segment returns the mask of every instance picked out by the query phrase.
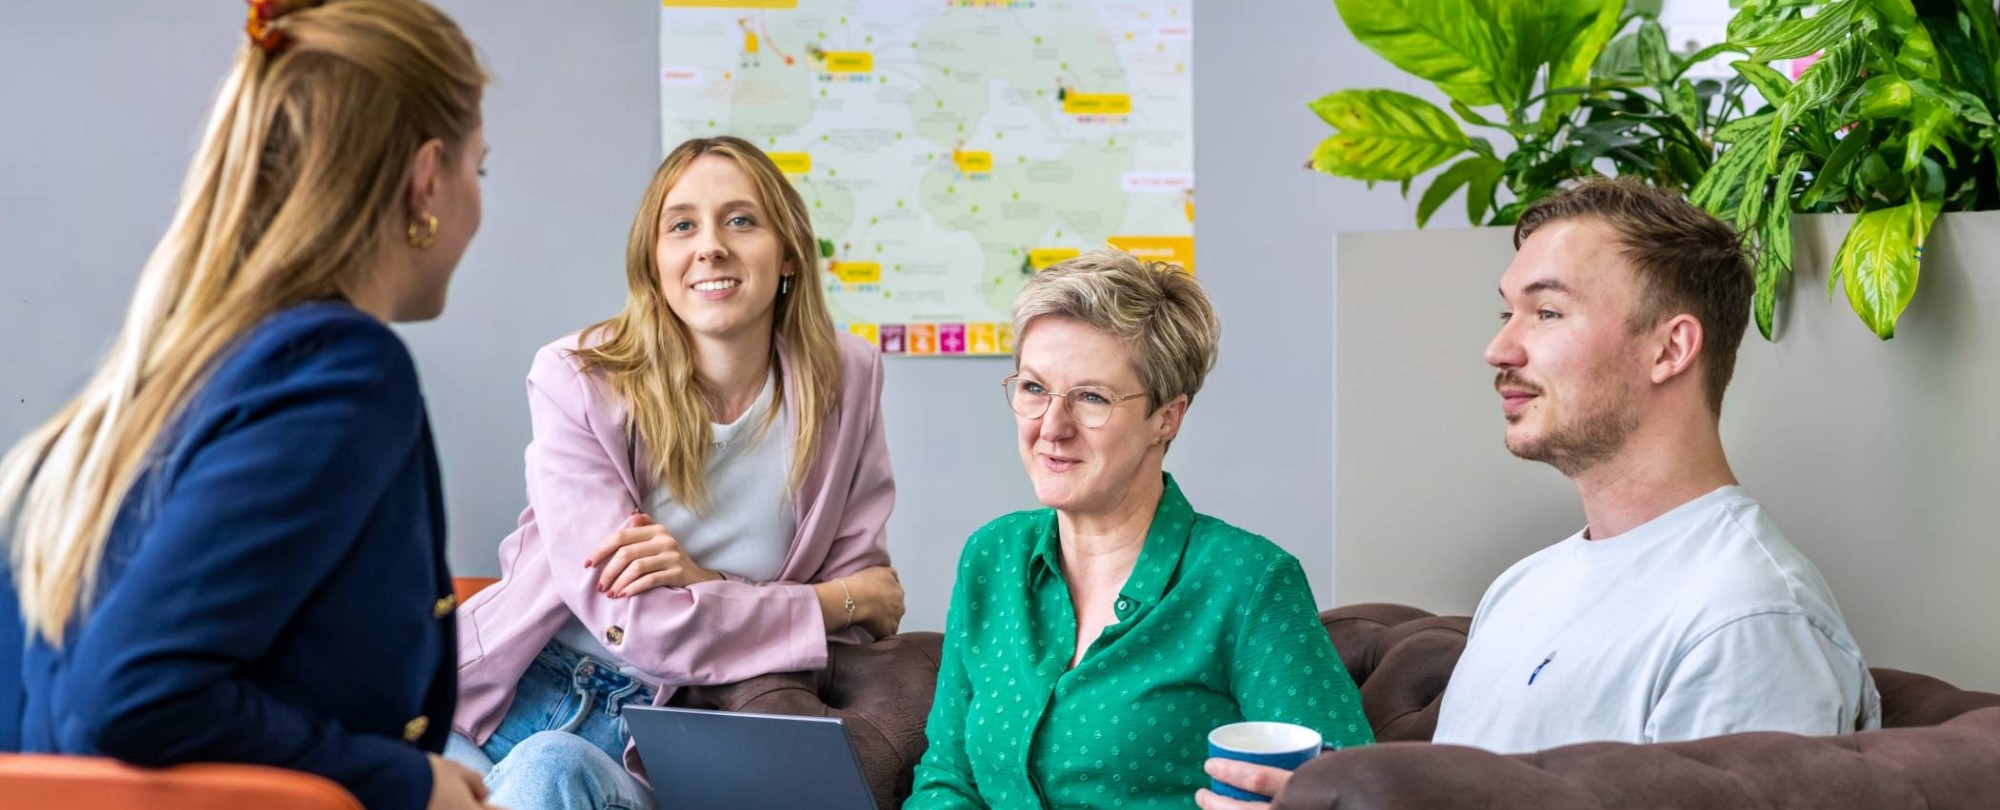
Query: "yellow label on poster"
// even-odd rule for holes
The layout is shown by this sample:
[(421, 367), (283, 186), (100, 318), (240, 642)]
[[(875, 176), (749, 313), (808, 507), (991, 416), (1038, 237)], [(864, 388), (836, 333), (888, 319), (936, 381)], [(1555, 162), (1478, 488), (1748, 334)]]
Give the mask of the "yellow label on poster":
[(662, 6), (666, 8), (727, 8), (750, 9), (796, 9), (798, 0), (662, 0)]
[(996, 334), (998, 346), (998, 353), (1011, 355), (1015, 349), (1015, 335), (1013, 323), (1003, 322), (996, 324)]
[(959, 171), (967, 173), (990, 173), (993, 169), (993, 158), (991, 152), (985, 151), (958, 151), (953, 153), (953, 160)]
[(1038, 248), (1030, 250), (1029, 259), (1030, 263), (1034, 270), (1038, 271), (1043, 270), (1054, 264), (1080, 255), (1080, 251), (1075, 248), (1059, 248)]
[(824, 54), (826, 70), (830, 73), (872, 73), (873, 65), (872, 53), (860, 51), (829, 51)]
[(812, 167), (812, 160), (810, 154), (805, 152), (769, 152), (768, 155), (776, 166), (784, 173), (790, 175), (801, 175), (809, 173)]
[(967, 352), (971, 354), (986, 355), (996, 354), (998, 350), (996, 323), (974, 323), (969, 325), (967, 339), (968, 345)]
[(869, 323), (856, 323), (847, 325), (848, 331), (865, 341), (871, 346), (879, 346), (879, 328), (877, 324)]
[(1194, 238), (1190, 236), (1110, 236), (1107, 241), (1111, 246), (1131, 254), (1143, 261), (1167, 262), (1181, 266), (1191, 274), (1195, 273), (1194, 260)]
[(881, 282), (881, 265), (876, 262), (857, 262), (843, 261), (832, 263), (831, 272), (842, 282), (848, 284), (872, 284)]
[(1132, 108), (1130, 94), (1083, 93), (1069, 92), (1063, 102), (1064, 113), (1074, 115), (1129, 115)]

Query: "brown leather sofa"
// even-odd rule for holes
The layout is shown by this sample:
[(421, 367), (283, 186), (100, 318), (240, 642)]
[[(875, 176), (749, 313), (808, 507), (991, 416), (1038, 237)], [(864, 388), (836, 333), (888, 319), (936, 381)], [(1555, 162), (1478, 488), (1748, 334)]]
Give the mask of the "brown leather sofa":
[(1485, 810), (1613, 810), (1651, 808), (1662, 810), (1880, 810), (1891, 808), (1990, 810), (2000, 807), (2000, 695), (1962, 690), (1929, 676), (1881, 668), (1872, 670), (1882, 696), (1885, 729), (1829, 738), (1759, 732), (1660, 745), (1590, 743), (1507, 757), (1462, 746), (1429, 745), (1444, 687), (1464, 645), (1469, 618), (1436, 616), (1404, 605), (1364, 604), (1331, 610), (1321, 617), (1362, 693), (1365, 709), (1382, 745), (1325, 754), (1302, 768), (1277, 803), (1277, 810), (1386, 810), (1469, 807)]
[[(2000, 809), (2000, 695), (1960, 690), (1935, 678), (1883, 668), (1873, 671), (1883, 698), (1885, 729), (1847, 736), (1818, 738), (1764, 732), (1661, 745), (1587, 744), (1507, 757), (1464, 747), (1430, 745), (1440, 699), (1465, 642), (1469, 618), (1439, 616), (1401, 605), (1363, 604), (1326, 611), (1321, 618), (1360, 690), (1367, 715), (1381, 745), (1329, 753), (1304, 766), (1277, 803), (1277, 810), (1387, 810), (1464, 807), (1485, 810), (1734, 810), (1878, 810), (1883, 808)], [(935, 633), (911, 633), (863, 647), (837, 647), (826, 671), (770, 675), (735, 684), (684, 690), (674, 702), (694, 708), (843, 717), (881, 808), (898, 808), (910, 789), (911, 771), (924, 749), (923, 727), (933, 696), (941, 639)]]

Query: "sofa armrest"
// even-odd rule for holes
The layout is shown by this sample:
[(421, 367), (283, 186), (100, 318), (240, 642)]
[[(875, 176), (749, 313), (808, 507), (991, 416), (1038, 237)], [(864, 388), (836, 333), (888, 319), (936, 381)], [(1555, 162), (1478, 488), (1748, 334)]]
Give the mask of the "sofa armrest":
[(1395, 810), (1406, 808), (1476, 807), (1485, 810), (1607, 810), (1647, 808), (1662, 810), (1863, 810), (1921, 806), (1930, 810), (1985, 810), (2000, 805), (2000, 707), (1966, 713), (1935, 727), (1885, 729), (1852, 735), (1813, 737), (1776, 733), (1752, 733), (1665, 744), (1590, 743), (1507, 757), (1466, 747), (1407, 743), (1349, 749), (1321, 756), (1300, 769), (1276, 804), (1277, 810)]
[(898, 809), (911, 790), (913, 770), (928, 744), (924, 733), (941, 657), (942, 635), (928, 631), (896, 635), (867, 645), (836, 643), (830, 647), (827, 668), (819, 671), (770, 674), (731, 684), (682, 688), (670, 705), (711, 710), (842, 718), (879, 808)]

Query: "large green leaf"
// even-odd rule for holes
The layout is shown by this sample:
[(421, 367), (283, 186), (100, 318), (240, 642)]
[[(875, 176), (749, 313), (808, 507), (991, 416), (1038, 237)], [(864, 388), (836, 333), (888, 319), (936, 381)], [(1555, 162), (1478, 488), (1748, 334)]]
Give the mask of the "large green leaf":
[(1806, 69), (1778, 106), (1777, 117), (1773, 122), (1774, 140), (1769, 144), (1765, 158), (1768, 169), (1775, 171), (1779, 164), (1781, 148), (1786, 141), (1781, 135), (1808, 111), (1830, 102), (1841, 95), (1842, 91), (1860, 82), (1864, 58), (1864, 41), (1859, 37), (1841, 41), (1829, 48), (1820, 59)]
[[(1597, 62), (1620, 27), (1621, 3), (1616, 0), (1596, 0), (1595, 13), (1564, 17), (1560, 25), (1574, 25), (1581, 22), (1582, 28), (1568, 33), (1558, 30), (1555, 34), (1563, 48), (1550, 57), (1550, 65), (1545, 87), (1552, 89), (1580, 87), (1589, 83), (1591, 67)], [(1539, 120), (1546, 131), (1551, 131), (1574, 110), (1581, 97), (1573, 94), (1545, 99)], [(1590, 11), (1590, 3), (1577, 5), (1576, 11)], [(1556, 3), (1540, 4), (1536, 7), (1555, 7)]]
[(1502, 102), (1494, 87), (1511, 68), (1493, 9), (1493, 0), (1334, 0), (1340, 16), (1357, 41), (1403, 71), (1435, 83), (1452, 98), (1474, 107)]
[(1318, 145), (1311, 159), (1312, 169), (1357, 180), (1404, 182), (1470, 148), (1469, 139), (1447, 113), (1427, 101), (1395, 90), (1340, 90), (1311, 103), (1312, 110), (1339, 131)]
[(1718, 128), (1712, 136), (1716, 143), (1737, 144), (1743, 141), (1753, 131), (1759, 132), (1761, 136), (1767, 137), (1772, 129), (1771, 122), (1775, 120), (1776, 112), (1766, 112), (1734, 120)]
[(1801, 171), (1806, 154), (1796, 151), (1788, 159), (1778, 176), (1771, 209), (1767, 211), (1762, 225), (1756, 271), (1756, 286), (1753, 301), (1753, 315), (1761, 335), (1768, 340), (1773, 339), (1776, 304), (1792, 267), (1793, 245), (1791, 224), (1792, 214), (1789, 198), (1795, 180)]
[(1864, 212), (1856, 218), (1834, 259), (1834, 271), (1844, 278), (1847, 297), (1853, 309), (1878, 337), (1885, 340), (1893, 338), (1897, 321), (1912, 299), (1917, 286), (1923, 245), (1940, 207), (1935, 201), (1913, 201), (1904, 205)]
[[(1948, 105), (1954, 115), (1964, 119), (1964, 123), (1978, 124), (1991, 127), (1995, 125), (1995, 119), (1989, 111), (1988, 101), (1979, 96), (1956, 87), (1922, 79), (1910, 80), (1914, 95), (1929, 95)], [(1995, 97), (1993, 103), (2000, 104), (2000, 97)]]
[(1937, 49), (1928, 31), (1920, 26), (1912, 26), (1907, 32), (1904, 39), (1895, 56), (1895, 64), (1908, 77), (1937, 81), (1943, 77)]
[(1758, 91), (1769, 104), (1776, 105), (1781, 103), (1791, 88), (1791, 81), (1778, 71), (1763, 63), (1745, 60), (1739, 60), (1731, 64), (1732, 68)]
[(1873, 123), (1862, 122), (1842, 136), (1838, 144), (1816, 171), (1813, 183), (1807, 189), (1800, 201), (1800, 208), (1810, 208), (1825, 199), (1836, 199), (1842, 196), (1847, 184), (1845, 177), (1847, 169), (1857, 155), (1869, 144), (1873, 134)]
[(1672, 73), (1676, 73), (1675, 58), (1667, 44), (1665, 30), (1656, 20), (1646, 20), (1638, 28), (1638, 51), (1642, 74), (1649, 85), (1663, 85)]
[[(1867, 6), (1859, 0), (1841, 0), (1820, 6), (1814, 16), (1794, 18), (1762, 31), (1740, 31), (1734, 19), (1731, 24), (1730, 39), (1751, 48), (1753, 60), (1764, 62), (1804, 57), (1823, 51), (1837, 43), (1850, 38), (1857, 38), (1873, 30), (1875, 16), (1863, 13)], [(1738, 19), (1748, 16), (1745, 12), (1739, 12)]]
[(1870, 0), (1870, 8), (1886, 24), (1896, 29), (1904, 29), (1915, 25), (1917, 21), (1917, 12), (1911, 0)]
[(1909, 120), (1910, 129), (1905, 141), (1904, 172), (1911, 173), (1916, 171), (1925, 153), (1934, 149), (1943, 153), (1948, 160), (1953, 160), (1947, 139), (1959, 130), (1959, 125), (1948, 104), (1935, 98), (1919, 97), (1912, 104)]
[(1482, 224), (1486, 214), (1495, 204), (1495, 192), (1504, 174), (1504, 162), (1501, 170), (1488, 175), (1474, 176), (1468, 183), (1465, 197), (1468, 223), (1477, 226)]
[(1898, 117), (1908, 110), (1914, 95), (1914, 88), (1910, 81), (1893, 74), (1883, 74), (1870, 77), (1849, 101), (1849, 116), (1858, 120), (1869, 120)]
[[(1490, 199), (1492, 183), (1497, 182), (1504, 168), (1504, 164), (1495, 158), (1475, 155), (1461, 160), (1440, 174), (1422, 197), (1416, 213), (1418, 227), (1422, 228), (1447, 199), (1461, 187), (1470, 185), (1470, 193), (1477, 193), (1477, 189), (1483, 184)], [(1477, 225), (1477, 221), (1473, 219), (1472, 224)]]
[(1670, 78), (1678, 79), (1690, 69), (1726, 53), (1748, 54), (1745, 48), (1734, 43), (1724, 41), (1710, 45), (1679, 60), (1680, 64), (1678, 72)]
[(1761, 159), (1765, 145), (1773, 137), (1769, 126), (1746, 127), (1729, 149), (1725, 150), (1689, 194), (1690, 201), (1717, 216), (1728, 219), (1740, 229), (1747, 224), (1733, 220), (1743, 195), (1753, 192), (1762, 194), (1768, 173), (1763, 170)]

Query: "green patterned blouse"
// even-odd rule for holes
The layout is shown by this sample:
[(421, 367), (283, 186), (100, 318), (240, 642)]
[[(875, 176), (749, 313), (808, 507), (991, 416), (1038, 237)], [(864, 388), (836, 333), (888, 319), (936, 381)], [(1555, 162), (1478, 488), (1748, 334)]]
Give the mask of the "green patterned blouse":
[(947, 624), (936, 698), (926, 727), (929, 746), (918, 766), (907, 810), (943, 808), (1103, 808), (1190, 807), (1194, 790), (1205, 785), (1206, 734), (1219, 725), (1246, 720), (1286, 721), (1317, 729), (1336, 748), (1373, 742), (1358, 694), (1317, 617), (1314, 599), (1298, 561), (1268, 540), (1194, 512), (1169, 475), (1146, 541), (1114, 607), (1116, 618), (1071, 669), (1078, 627), (1061, 568), (1056, 514), (1046, 509), (1003, 516), (973, 534), (962, 553)]

